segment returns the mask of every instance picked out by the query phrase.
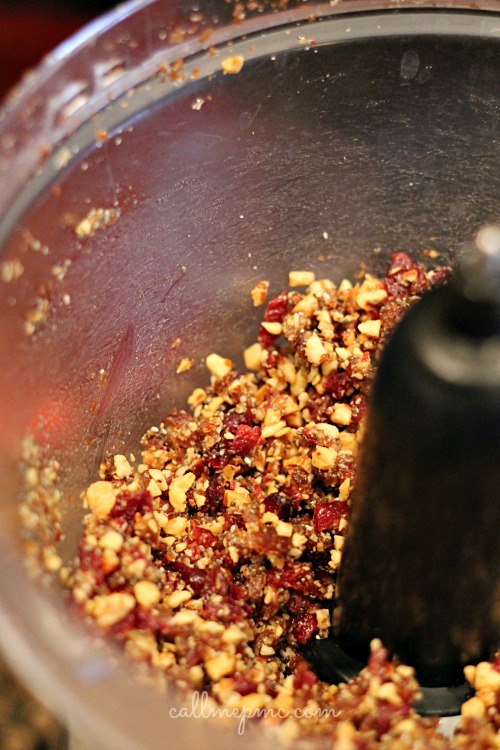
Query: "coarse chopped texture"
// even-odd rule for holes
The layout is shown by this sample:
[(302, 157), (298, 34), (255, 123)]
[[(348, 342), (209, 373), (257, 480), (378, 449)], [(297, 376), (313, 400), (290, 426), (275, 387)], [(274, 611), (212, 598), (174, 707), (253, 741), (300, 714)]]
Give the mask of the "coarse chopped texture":
[(205, 360), (212, 379), (209, 387), (195, 389), (187, 401), (191, 411), (175, 409), (142, 437), (142, 461), (135, 470), (123, 455), (106, 457), (99, 476), (83, 495), (88, 508), (77, 558), (71, 570), (64, 568), (64, 579), (81, 614), (122, 645), (128, 656), (170, 676), (181, 686), (205, 692), (221, 706), (248, 713), (259, 711), (279, 724), (282, 738), (323, 734), (336, 740), (336, 750), (416, 748), (443, 750), (453, 748), (498, 749), (500, 661), (478, 667), (467, 676), (478, 692), (464, 707), (464, 718), (453, 740), (439, 734), (436, 719), (421, 718), (411, 706), (419, 690), (412, 668), (389, 660), (381, 643), (374, 640), (368, 666), (347, 685), (333, 686), (320, 681), (301, 656), (300, 647), (311, 638), (328, 636), (330, 611), (348, 520), (358, 450), (377, 352), (398, 320), (426, 289), (447, 279), (449, 268), (426, 271), (403, 253), (395, 253), (383, 280), (366, 274), (355, 284), (345, 280), (338, 284), (298, 271), (290, 281), (308, 285), (304, 291), (283, 291), (267, 303), (257, 341), (243, 353), (249, 372), (237, 373), (231, 360), (213, 352)]
[(119, 208), (114, 207), (112, 208), (92, 208), (89, 212), (76, 226), (74, 230), (76, 236), (80, 239), (92, 237), (96, 231), (105, 227), (111, 226), (117, 223), (120, 217), (121, 212)]

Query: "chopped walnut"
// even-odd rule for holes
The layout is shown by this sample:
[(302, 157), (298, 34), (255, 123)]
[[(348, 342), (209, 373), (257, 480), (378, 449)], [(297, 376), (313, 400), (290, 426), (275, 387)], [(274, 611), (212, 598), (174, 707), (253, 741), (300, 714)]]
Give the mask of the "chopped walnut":
[(240, 73), (243, 67), (244, 63), (244, 57), (240, 55), (234, 55), (234, 56), (222, 59), (221, 64), (224, 74), (236, 74)]
[[(319, 734), (338, 750), (415, 750), (492, 750), (498, 746), (500, 675), (498, 661), (467, 668), (466, 675), (477, 694), (464, 704), (461, 723), (453, 740), (441, 736), (433, 719), (422, 719), (411, 706), (419, 690), (412, 668), (389, 660), (379, 640), (373, 642), (367, 667), (350, 683), (334, 686), (321, 682), (301, 657), (301, 646), (313, 638), (325, 638), (329, 631), (338, 569), (342, 559), (367, 399), (378, 352), (403, 311), (444, 272), (426, 271), (398, 252), (383, 280), (361, 273), (356, 282), (316, 279), (312, 272), (292, 271), (289, 278), (292, 289), (267, 300), (268, 282), (260, 282), (251, 292), (255, 306), (266, 303), (257, 340), (242, 352), (247, 372), (239, 373), (234, 362), (214, 352), (205, 357), (211, 383), (195, 388), (188, 399), (188, 410), (177, 409), (147, 431), (142, 440), (142, 462), (136, 469), (122, 454), (105, 459), (99, 480), (90, 485), (83, 497), (88, 507), (75, 566), (63, 566), (52, 542), (40, 563), (59, 577), (85, 615), (122, 645), (128, 659), (149, 665), (183, 686), (204, 691), (222, 707), (244, 710), (274, 709), (274, 718), (262, 717), (261, 725), (279, 722), (282, 736), (295, 741)], [(43, 469), (38, 461), (32, 462), (25, 478), (32, 503), (22, 509), (26, 526), (36, 530), (35, 513), (46, 510), (47, 495), (36, 491)]]

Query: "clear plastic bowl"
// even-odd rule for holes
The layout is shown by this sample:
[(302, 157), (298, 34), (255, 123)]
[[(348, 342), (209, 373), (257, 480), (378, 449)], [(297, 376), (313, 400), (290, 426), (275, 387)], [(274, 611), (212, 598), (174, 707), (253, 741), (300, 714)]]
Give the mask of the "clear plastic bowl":
[[(24, 436), (34, 433), (45, 456), (56, 456), (62, 467), (59, 483), (63, 536), (58, 549), (66, 560), (73, 554), (82, 511), (78, 496), (107, 451), (133, 451), (143, 430), (185, 399), (194, 386), (207, 380), (202, 359), (213, 350), (242, 362), (240, 353), (257, 332), (258, 318), (248, 302), (250, 289), (264, 277), (276, 293), (284, 287), (290, 268), (310, 269), (336, 279), (357, 272), (360, 262), (376, 274), (395, 249), (419, 254), (431, 247), (447, 262), (482, 223), (499, 219), (498, 127), (500, 3), (418, 2), (292, 3), (278, 11), (269, 2), (235, 20), (234, 6), (214, 0), (202, 3), (137, 0), (96, 21), (59, 48), (13, 92), (0, 114), (0, 238), (3, 280), (0, 284), (0, 434), (1, 508), (0, 637), (5, 655), (24, 681), (56, 711), (75, 737), (93, 749), (154, 750), (169, 746), (232, 747), (237, 736), (234, 724), (199, 718), (173, 719), (169, 707), (182, 705), (183, 697), (173, 688), (165, 698), (137, 685), (123, 666), (113, 666), (68, 613), (63, 591), (34, 583), (25, 570), (19, 508), (24, 486), (19, 466)], [(78, 237), (75, 228), (93, 209), (112, 210), (110, 222), (91, 236)], [(222, 74), (222, 61), (236, 55), (245, 59), (240, 74)], [(249, 749), (263, 740), (257, 725), (237, 739)], [(196, 361), (191, 371), (176, 375), (177, 363), (184, 355)], [(49, 522), (41, 530), (50, 544), (55, 531)]]

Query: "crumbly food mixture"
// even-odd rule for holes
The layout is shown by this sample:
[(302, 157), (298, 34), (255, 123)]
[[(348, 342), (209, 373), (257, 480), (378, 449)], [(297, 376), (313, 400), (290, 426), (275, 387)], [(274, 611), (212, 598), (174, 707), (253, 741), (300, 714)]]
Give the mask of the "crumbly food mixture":
[[(219, 705), (251, 714), (259, 711), (280, 726), (284, 737), (321, 734), (336, 739), (338, 750), (426, 748), (500, 749), (500, 659), (468, 669), (467, 676), (477, 694), (464, 705), (463, 718), (453, 739), (444, 738), (437, 730), (437, 720), (419, 717), (411, 706), (419, 689), (411, 668), (389, 660), (380, 642), (374, 641), (368, 667), (347, 685), (335, 686), (320, 682), (300, 654), (300, 646), (312, 638), (328, 636), (330, 609), (346, 531), (357, 455), (377, 351), (401, 315), (428, 288), (445, 280), (450, 269), (427, 270), (397, 252), (382, 280), (366, 274), (355, 283), (315, 279), (310, 272), (291, 272), (290, 289), (268, 301), (257, 341), (243, 353), (248, 372), (238, 373), (231, 361), (215, 353), (205, 358), (212, 382), (193, 391), (186, 410), (175, 410), (142, 437), (142, 460), (137, 466), (124, 455), (109, 456), (101, 466), (100, 477), (83, 493), (87, 511), (75, 566), (62, 576), (80, 613), (122, 646), (132, 660), (149, 664), (191, 691), (204, 691)], [(269, 284), (261, 282), (251, 291), (254, 306), (266, 304)]]

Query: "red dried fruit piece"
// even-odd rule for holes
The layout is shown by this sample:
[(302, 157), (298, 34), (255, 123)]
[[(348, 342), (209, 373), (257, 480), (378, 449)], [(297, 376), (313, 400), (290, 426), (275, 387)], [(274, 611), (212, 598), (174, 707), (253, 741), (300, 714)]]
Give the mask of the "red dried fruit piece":
[(103, 563), (101, 555), (93, 548), (89, 548), (85, 543), (85, 540), (81, 538), (78, 543), (78, 552), (81, 570), (86, 571), (91, 571), (94, 575), (95, 581), (97, 585), (102, 585), (106, 577), (103, 567)]
[(440, 287), (443, 283), (447, 282), (451, 275), (451, 268), (447, 267), (440, 267), (434, 271), (432, 275), (432, 287)]
[(325, 393), (330, 394), (336, 399), (340, 399), (344, 397), (349, 386), (349, 379), (346, 372), (342, 371), (332, 371), (322, 383)]
[(271, 570), (268, 574), (268, 583), (275, 588), (289, 588), (306, 593), (311, 593), (315, 592), (314, 581), (312, 571), (312, 564), (308, 562), (286, 564), (282, 570)]
[(281, 520), (288, 521), (290, 517), (292, 508), (290, 500), (282, 493), (276, 492), (267, 496), (264, 500), (265, 511), (273, 513), (278, 516)]
[(244, 675), (236, 674), (233, 681), (232, 689), (239, 693), (240, 695), (245, 696), (257, 692), (258, 688), (258, 683)]
[(317, 532), (339, 527), (340, 520), (346, 516), (348, 508), (346, 503), (341, 501), (334, 501), (317, 505), (314, 511), (314, 527)]
[[(314, 686), (318, 681), (317, 675), (313, 672), (310, 669), (305, 663), (301, 662), (294, 676), (293, 684), (294, 690), (308, 690)], [(310, 616), (316, 620), (314, 613)]]
[(267, 322), (282, 322), (288, 310), (288, 293), (284, 291), (269, 301), (265, 310), (264, 319)]
[(327, 393), (320, 394), (315, 391), (311, 391), (309, 394), (309, 398), (307, 406), (310, 414), (310, 420), (317, 423), (322, 422), (328, 422), (333, 411), (334, 405), (334, 401), (331, 395)]
[(253, 416), (251, 410), (247, 409), (244, 413), (239, 413), (233, 410), (225, 415), (223, 421), (224, 427), (224, 431), (229, 431), (235, 436), (240, 425), (247, 425), (251, 426), (253, 422)]
[(257, 338), (258, 342), (263, 349), (270, 349), (274, 344), (278, 336), (269, 332), (263, 327), (261, 326), (258, 333)]
[(184, 583), (189, 586), (195, 594), (202, 594), (207, 587), (207, 571), (194, 567), (189, 566), (181, 561), (176, 560), (172, 565), (173, 569), (178, 572)]
[(226, 487), (225, 477), (219, 475), (215, 475), (210, 478), (208, 487), (205, 495), (206, 499), (202, 509), (212, 516), (216, 516), (222, 512), (224, 508), (224, 494)]
[(251, 427), (246, 424), (240, 424), (237, 429), (236, 435), (231, 445), (231, 449), (234, 453), (243, 457), (249, 455), (254, 449), (258, 443), (261, 436), (261, 429), (257, 426)]
[(315, 614), (306, 612), (298, 615), (293, 622), (292, 631), (297, 641), (301, 644), (305, 644), (311, 637), (315, 631), (319, 629), (317, 619)]
[(215, 620), (227, 625), (237, 622), (241, 622), (247, 618), (246, 605), (240, 605), (233, 601), (231, 597), (227, 596), (218, 601), (208, 600), (202, 611), (202, 615), (209, 620)]
[(384, 281), (388, 294), (394, 297), (404, 297), (423, 293), (428, 287), (428, 283), (423, 268), (412, 261), (409, 256), (404, 253), (398, 252), (391, 255), (391, 263), (387, 271)]
[(245, 529), (245, 523), (244, 519), (242, 515), (238, 513), (232, 513), (226, 512), (225, 517), (225, 530), (228, 531), (234, 526), (241, 529)]
[(358, 394), (352, 398), (351, 403), (351, 424), (358, 424), (365, 415), (367, 410), (367, 404), (365, 396), (362, 394)]
[(296, 592), (292, 592), (288, 601), (287, 606), (288, 610), (294, 614), (297, 614), (303, 612), (308, 603), (302, 594)]
[(226, 440), (221, 440), (213, 447), (209, 454), (208, 462), (208, 466), (218, 472), (222, 471), (229, 463), (231, 459), (231, 456), (227, 448)]
[(110, 512), (111, 517), (131, 523), (134, 519), (136, 513), (143, 515), (148, 512), (151, 512), (153, 507), (152, 498), (148, 491), (142, 490), (135, 492), (131, 492), (124, 490), (118, 494), (114, 505)]
[(196, 526), (193, 522), (191, 532), (194, 539), (200, 546), (205, 547), (212, 547), (216, 545), (218, 541), (217, 536), (213, 534), (210, 530), (199, 526)]

